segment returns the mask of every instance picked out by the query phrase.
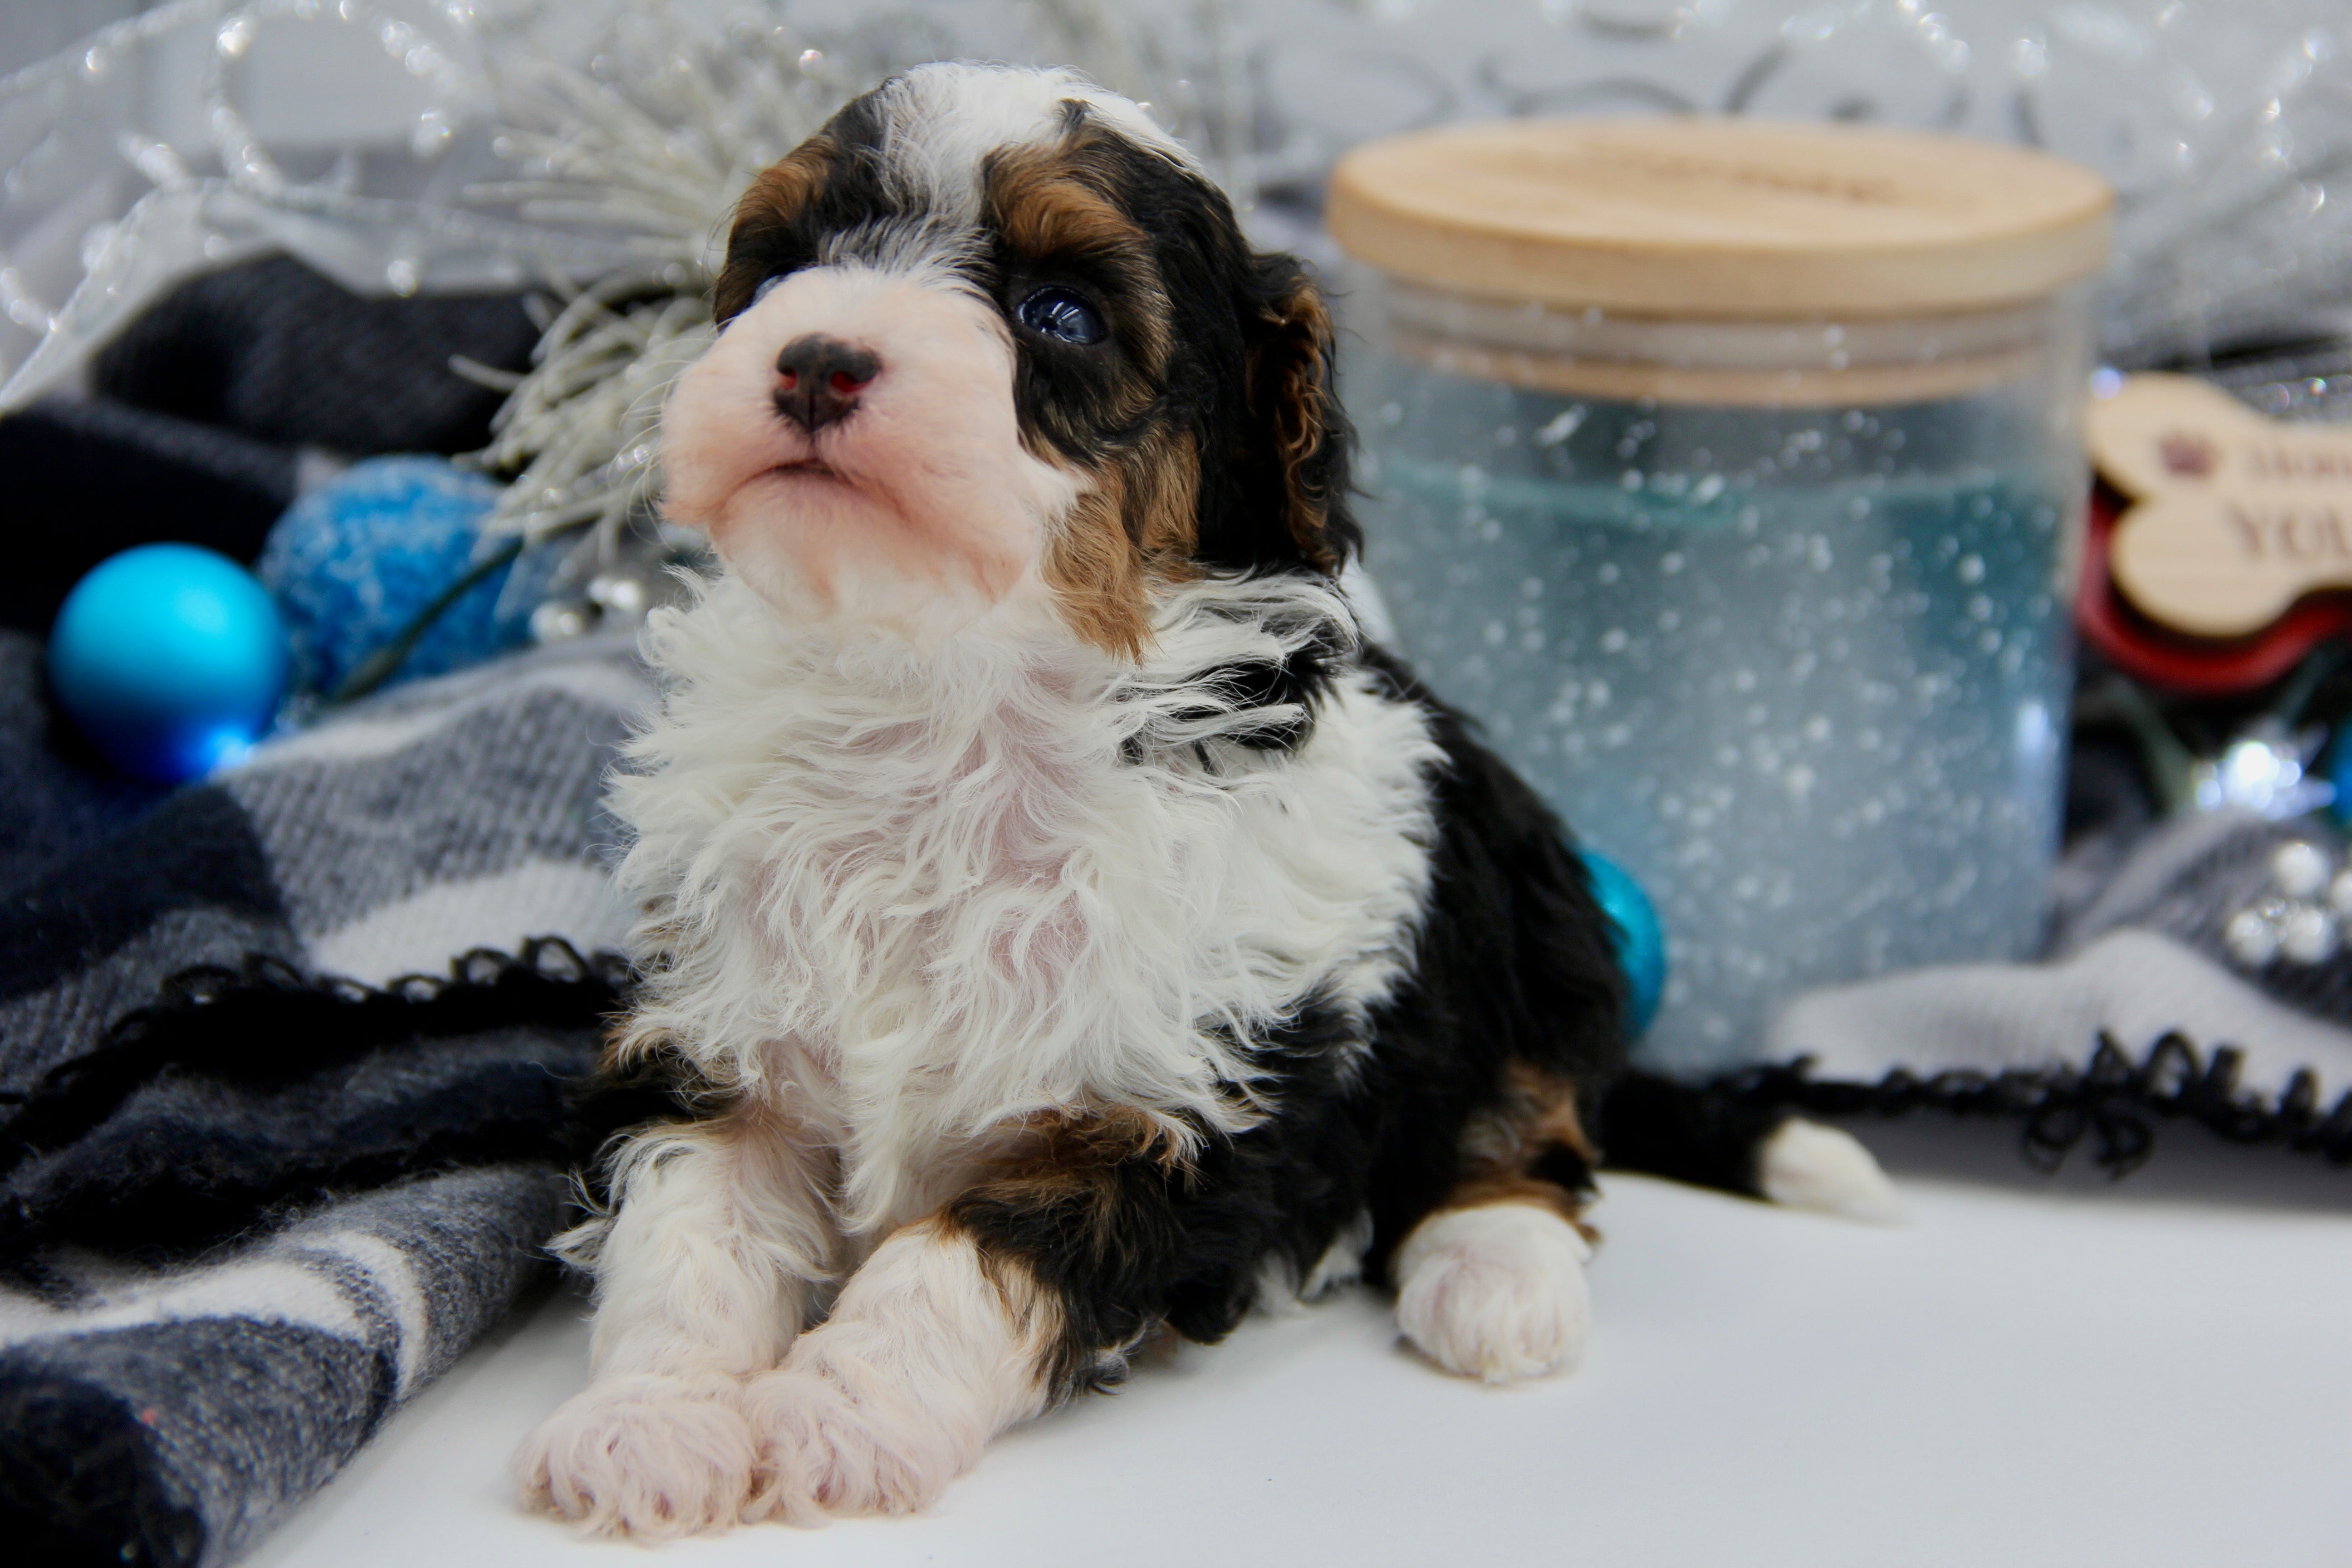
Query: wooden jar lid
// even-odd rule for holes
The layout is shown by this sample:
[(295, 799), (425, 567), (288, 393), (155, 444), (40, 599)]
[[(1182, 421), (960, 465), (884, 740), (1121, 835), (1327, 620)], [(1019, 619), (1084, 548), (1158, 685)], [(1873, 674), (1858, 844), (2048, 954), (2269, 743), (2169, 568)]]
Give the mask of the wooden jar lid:
[(1888, 129), (1706, 118), (1517, 121), (1435, 129), (1365, 144), (1340, 160), (1331, 179), (1327, 223), (1348, 253), (1395, 276), (1482, 295), (1661, 316), (1741, 320), (1814, 316), (1889, 316), (1991, 307), (2035, 299), (2098, 269), (2109, 254), (2111, 189), (2091, 171), (2043, 153), (1973, 140)]

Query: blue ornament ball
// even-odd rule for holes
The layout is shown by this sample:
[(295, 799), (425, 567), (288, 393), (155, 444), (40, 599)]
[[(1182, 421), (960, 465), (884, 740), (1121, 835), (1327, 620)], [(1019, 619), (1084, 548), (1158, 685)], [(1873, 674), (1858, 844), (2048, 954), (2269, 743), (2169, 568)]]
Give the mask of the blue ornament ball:
[(1637, 1037), (1648, 1027), (1660, 1005), (1668, 969), (1664, 931), (1654, 907), (1640, 883), (1619, 864), (1587, 847), (1581, 851), (1594, 895), (1610, 921), (1617, 956), (1629, 979), (1632, 1033)]
[(83, 577), (65, 601), (51, 629), (47, 671), (56, 698), (69, 719), (110, 760), (127, 772), (166, 783), (195, 778), (241, 758), (271, 723), (287, 682), (288, 657), (286, 627), (268, 594), (243, 566), (217, 552), (188, 544), (161, 543), (135, 547), (105, 560)]
[[(432, 456), (394, 456), (362, 460), (297, 500), (273, 527), (257, 569), (277, 598), (289, 624), (296, 684), (304, 690), (331, 695), (371, 656), (393, 645), (424, 611), (496, 547), (483, 539), (482, 527), (500, 492), (497, 482)], [(445, 673), (479, 663), (529, 640), (528, 621), (534, 595), (505, 593), (514, 567), (501, 565), (437, 615), (390, 676), (394, 682)]]

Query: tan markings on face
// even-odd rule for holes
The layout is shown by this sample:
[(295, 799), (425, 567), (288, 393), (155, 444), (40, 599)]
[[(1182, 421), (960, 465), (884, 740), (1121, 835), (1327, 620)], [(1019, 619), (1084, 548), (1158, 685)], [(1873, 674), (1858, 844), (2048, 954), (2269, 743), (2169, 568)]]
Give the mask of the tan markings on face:
[(1136, 451), (1114, 459), (1099, 480), (1056, 526), (1048, 542), (1042, 572), (1066, 622), (1079, 637), (1116, 657), (1138, 658), (1150, 637), (1150, 594), (1154, 584), (1187, 580), (1198, 573), (1192, 556), (1195, 541), (1199, 467), (1192, 436), (1155, 430)]
[(1327, 309), (1315, 287), (1303, 281), (1277, 306), (1272, 323), (1276, 330), (1272, 343), (1253, 350), (1250, 378), (1257, 416), (1272, 422), (1284, 476), (1288, 524), (1294, 539), (1309, 558), (1328, 571), (1337, 564), (1325, 535), (1330, 497), (1309, 471), (1309, 464), (1329, 437), (1332, 411), (1329, 395), (1333, 333)]
[(1473, 1119), (1462, 1136), (1463, 1176), (1438, 1206), (1443, 1211), (1502, 1203), (1528, 1203), (1557, 1211), (1592, 1240), (1595, 1234), (1580, 1222), (1581, 1199), (1559, 1184), (1531, 1174), (1538, 1160), (1555, 1149), (1570, 1149), (1589, 1165), (1598, 1163), (1598, 1154), (1580, 1124), (1574, 1086), (1563, 1077), (1521, 1061), (1513, 1061), (1505, 1068), (1502, 1100)]
[[(1106, 405), (1089, 412), (1112, 428), (1142, 417), (1156, 397), (1171, 352), (1169, 305), (1153, 265), (1149, 237), (1090, 178), (1089, 168), (1108, 148), (1100, 136), (1083, 134), (1054, 145), (1007, 149), (991, 156), (985, 174), (991, 222), (1019, 258), (1033, 265), (1079, 264), (1111, 286), (1104, 304), (1127, 360)], [(1117, 657), (1136, 658), (1149, 640), (1150, 588), (1193, 576), (1200, 458), (1192, 436), (1154, 427), (1137, 446), (1106, 459), (1079, 503), (1064, 518), (1048, 542), (1043, 573), (1067, 623), (1080, 638)], [(1024, 432), (1034, 450), (1044, 445), (1035, 432)]]
[(1165, 371), (1171, 347), (1168, 304), (1157, 278), (1149, 237), (1132, 218), (1087, 180), (1087, 168), (1100, 154), (1101, 138), (1082, 135), (1051, 146), (1007, 148), (991, 155), (984, 169), (989, 220), (1013, 249), (1032, 262), (1084, 261), (1115, 281), (1118, 293), (1108, 303), (1120, 341), (1138, 362), (1118, 389), (1129, 414), (1141, 411)]
[(839, 152), (829, 137), (814, 136), (756, 177), (737, 204), (728, 258), (714, 287), (714, 309), (719, 321), (726, 321), (748, 306), (762, 278), (757, 237), (762, 232), (788, 228), (823, 192)]

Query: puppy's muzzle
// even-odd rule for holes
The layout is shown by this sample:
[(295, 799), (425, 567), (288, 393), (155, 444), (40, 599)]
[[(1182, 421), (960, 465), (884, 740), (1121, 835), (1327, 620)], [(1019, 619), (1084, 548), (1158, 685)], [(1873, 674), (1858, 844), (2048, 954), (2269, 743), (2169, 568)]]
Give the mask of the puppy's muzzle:
[(881, 363), (875, 354), (848, 342), (821, 334), (807, 334), (789, 342), (778, 354), (773, 401), (778, 413), (811, 435), (845, 417), (857, 407), (862, 392), (881, 373)]

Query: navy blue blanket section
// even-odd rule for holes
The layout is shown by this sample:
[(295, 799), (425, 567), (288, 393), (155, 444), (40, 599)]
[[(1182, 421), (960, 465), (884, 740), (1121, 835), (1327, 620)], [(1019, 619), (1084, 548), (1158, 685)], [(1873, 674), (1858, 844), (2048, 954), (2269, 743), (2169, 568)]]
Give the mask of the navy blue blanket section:
[(32, 638), (0, 634), (0, 1530), (16, 1561), (194, 1565), (231, 1562), (337, 1471), (394, 1411), (550, 1273), (543, 1243), (564, 1223), (572, 1168), (639, 1105), (581, 1094), (627, 980), (604, 866), (614, 834), (600, 807), (601, 778), (646, 689), (627, 649), (583, 643), (386, 694), (219, 778), (166, 795), (108, 778), (52, 728)]

